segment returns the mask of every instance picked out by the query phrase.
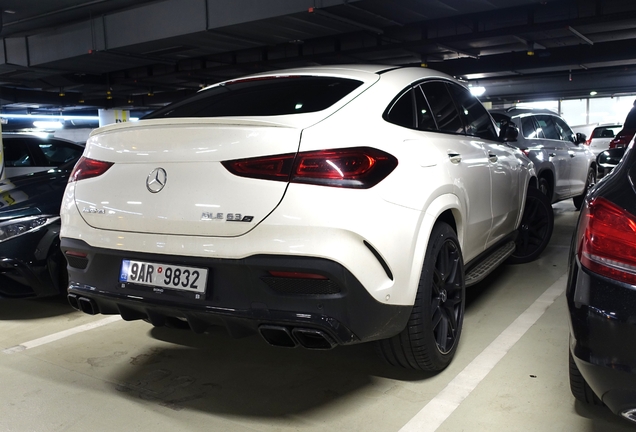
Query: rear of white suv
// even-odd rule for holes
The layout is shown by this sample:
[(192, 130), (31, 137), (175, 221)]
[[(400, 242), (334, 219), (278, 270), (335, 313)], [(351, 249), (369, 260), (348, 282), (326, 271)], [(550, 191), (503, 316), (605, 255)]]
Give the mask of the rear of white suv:
[(521, 236), (518, 232), (527, 192), (537, 184), (528, 158), (499, 140), (492, 120), (478, 101), (452, 79), (434, 71), (363, 66), (343, 66), (281, 71), (218, 84), (183, 102), (171, 105), (135, 124), (113, 125), (94, 131), (69, 183), (62, 207), (62, 247), (69, 264), (69, 299), (72, 305), (88, 313), (120, 314), (125, 320), (144, 319), (155, 325), (185, 325), (200, 333), (212, 325), (224, 325), (234, 337), (258, 331), (272, 345), (324, 349), (339, 345), (383, 339), (382, 350), (390, 363), (421, 369), (442, 369), (451, 361), (461, 333), (465, 286), (480, 280), (508, 257), (522, 250), (521, 260), (539, 254), (551, 234), (551, 208), (539, 198), (535, 200), (545, 218), (529, 225), (541, 236), (538, 247), (515, 249), (518, 236), (529, 246), (527, 223)]

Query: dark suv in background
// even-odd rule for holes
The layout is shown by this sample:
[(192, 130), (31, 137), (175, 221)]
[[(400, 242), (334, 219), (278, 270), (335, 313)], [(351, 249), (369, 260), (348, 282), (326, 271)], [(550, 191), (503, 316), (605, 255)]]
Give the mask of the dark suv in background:
[(491, 114), (502, 130), (509, 124), (513, 125), (520, 131), (517, 140), (507, 142), (517, 147), (533, 161), (540, 184), (540, 188), (550, 199), (552, 203), (572, 198), (577, 209), (579, 209), (587, 191), (596, 181), (596, 162), (594, 154), (584, 145), (586, 138), (585, 134), (575, 133), (561, 117), (549, 110), (523, 109), (513, 107), (503, 110), (492, 110)]

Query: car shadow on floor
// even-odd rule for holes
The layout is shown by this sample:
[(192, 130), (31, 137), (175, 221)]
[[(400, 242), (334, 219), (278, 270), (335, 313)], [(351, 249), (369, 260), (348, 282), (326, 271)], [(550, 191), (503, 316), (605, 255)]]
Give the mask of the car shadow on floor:
[(31, 320), (59, 316), (71, 313), (82, 314), (73, 309), (68, 302), (65, 297), (58, 296), (56, 297), (19, 299), (4, 298), (0, 298), (0, 321), (5, 320)]
[(148, 352), (131, 358), (127, 368), (119, 368), (117, 376), (111, 376), (116, 391), (133, 399), (152, 401), (172, 410), (194, 409), (215, 414), (261, 417), (282, 417), (315, 409), (332, 404), (355, 393), (362, 393), (364, 398), (377, 399), (392, 393), (399, 397), (402, 392), (408, 392), (412, 403), (425, 404), (429, 395), (419, 395), (414, 391), (400, 388), (399, 383), (386, 386), (384, 378), (408, 383), (425, 380), (435, 375), (392, 367), (383, 363), (375, 354), (373, 344), (363, 344), (336, 348), (328, 351), (312, 351), (300, 348), (271, 347), (257, 335), (232, 340), (222, 328), (213, 328), (207, 333), (199, 336), (188, 330), (162, 328), (150, 329), (151, 338), (171, 344), (164, 348), (149, 348)]

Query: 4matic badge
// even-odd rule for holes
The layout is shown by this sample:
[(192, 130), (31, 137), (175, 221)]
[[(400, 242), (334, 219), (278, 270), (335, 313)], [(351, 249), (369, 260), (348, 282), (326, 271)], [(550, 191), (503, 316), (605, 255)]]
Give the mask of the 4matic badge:
[(230, 222), (252, 222), (254, 216), (246, 216), (239, 213), (229, 213), (225, 214), (223, 213), (203, 212), (200, 220), (224, 220)]

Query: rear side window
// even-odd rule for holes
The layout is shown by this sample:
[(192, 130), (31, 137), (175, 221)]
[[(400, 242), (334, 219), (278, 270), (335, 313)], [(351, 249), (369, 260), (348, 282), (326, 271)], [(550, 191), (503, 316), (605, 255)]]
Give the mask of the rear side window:
[(21, 139), (5, 139), (3, 143), (4, 147), (4, 162), (6, 167), (25, 167), (34, 166), (35, 162), (29, 150), (26, 142)]
[(83, 149), (63, 142), (49, 141), (44, 141), (39, 143), (39, 146), (48, 162), (49, 166), (57, 166), (75, 159), (79, 159), (83, 152)]
[(561, 137), (552, 119), (552, 116), (546, 115), (537, 115), (536, 118), (538, 124), (544, 134), (545, 138), (555, 140), (561, 140)]
[(558, 132), (562, 140), (567, 141), (576, 142), (576, 137), (571, 129), (564, 120), (558, 117), (553, 117), (554, 122)]
[(458, 85), (448, 83), (448, 88), (456, 101), (460, 112), (460, 118), (463, 120), (467, 135), (473, 136), (489, 140), (497, 140), (497, 134), (492, 120), (486, 109), (482, 105), (477, 98), (472, 95), (468, 90)]
[(524, 137), (529, 139), (544, 138), (542, 130), (535, 121), (533, 116), (526, 116), (521, 118), (522, 133)]
[(414, 91), (416, 103), (417, 126), (419, 130), (428, 131), (437, 131), (437, 126), (431, 109), (425, 97), (422, 89), (418, 86)]
[(449, 92), (446, 87), (445, 83), (440, 81), (434, 81), (425, 83), (421, 85), (423, 91), (430, 106), (439, 131), (442, 132), (458, 134), (464, 134), (464, 128), (458, 112)]
[(362, 84), (362, 81), (331, 77), (295, 76), (238, 80), (204, 90), (182, 101), (171, 104), (143, 118), (208, 117), (241, 116), (271, 116), (306, 113), (320, 111), (333, 105)]
[(415, 124), (414, 115), (415, 113), (413, 103), (413, 89), (410, 89), (401, 95), (389, 109), (386, 115), (385, 119), (391, 123), (408, 128), (414, 128)]

